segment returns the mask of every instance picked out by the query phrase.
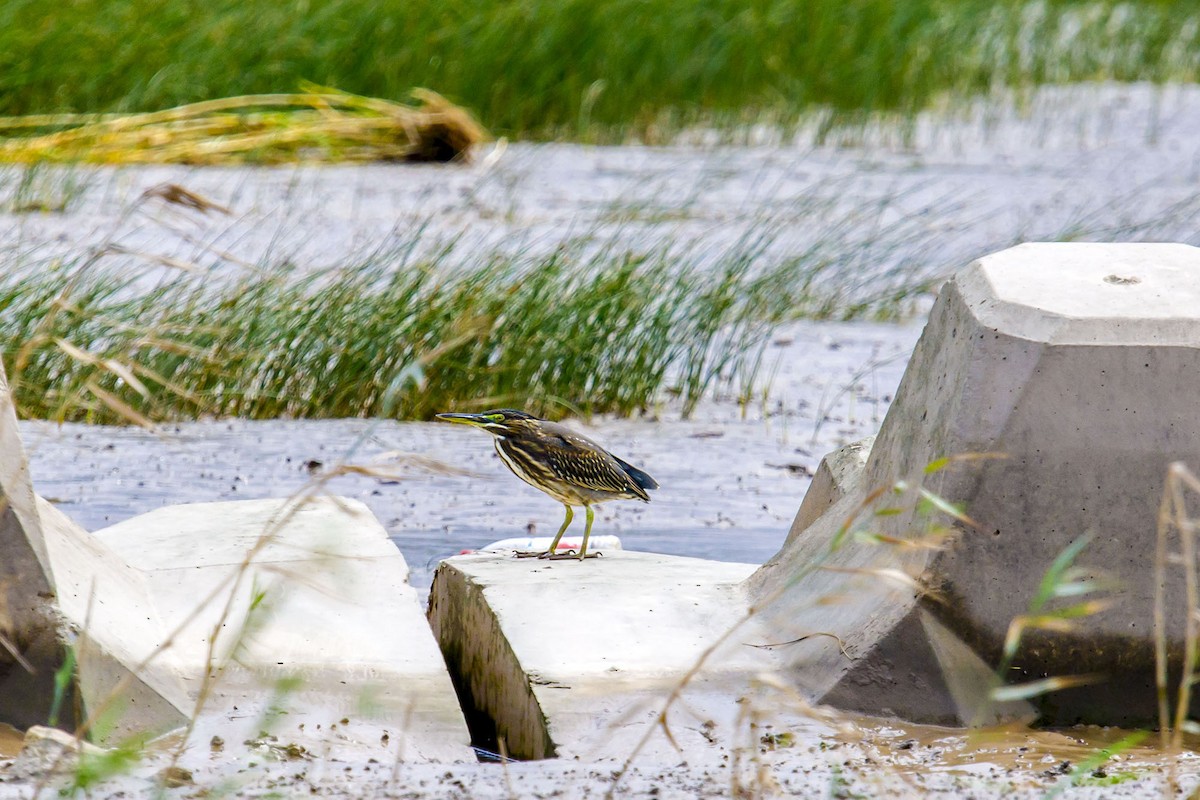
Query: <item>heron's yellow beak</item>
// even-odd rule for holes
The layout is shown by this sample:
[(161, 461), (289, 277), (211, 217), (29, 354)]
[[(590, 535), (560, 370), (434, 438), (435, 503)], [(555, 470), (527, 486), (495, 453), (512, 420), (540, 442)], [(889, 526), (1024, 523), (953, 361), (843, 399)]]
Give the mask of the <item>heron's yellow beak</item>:
[(485, 416), (480, 414), (450, 413), (440, 413), (435, 415), (437, 419), (449, 422), (477, 426), (482, 426), (492, 421)]

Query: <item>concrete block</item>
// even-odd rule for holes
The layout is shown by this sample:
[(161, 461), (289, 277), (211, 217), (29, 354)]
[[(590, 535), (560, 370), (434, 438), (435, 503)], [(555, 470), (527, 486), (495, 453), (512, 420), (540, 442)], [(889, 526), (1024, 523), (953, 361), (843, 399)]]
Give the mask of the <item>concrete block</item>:
[[(594, 561), (549, 562), (490, 553), (459, 556), (443, 562), (435, 575), (428, 616), (470, 715), (477, 743), (494, 748), (496, 737), (503, 737), (508, 752), (520, 758), (624, 759), (654, 722), (667, 696), (712, 644), (747, 612), (743, 583), (755, 566), (616, 550)], [(752, 678), (780, 663), (772, 652), (745, 646), (747, 642), (767, 642), (754, 627), (746, 627), (715, 653), (684, 694), (687, 713), (671, 716), (672, 732), (688, 761), (718, 760), (729, 753), (740, 705)], [(644, 757), (677, 763), (682, 755), (658, 734)]]
[(309, 747), (362, 742), (377, 746), (384, 731), (394, 750), (400, 740), (406, 760), (472, 761), (468, 732), (449, 677), (408, 576), (405, 560), (370, 511), (355, 500), (315, 497), (301, 504), (278, 500), (191, 504), (163, 508), (95, 532), (95, 537), (127, 562), (144, 582), (150, 598), (148, 628), (124, 630), (129, 658), (140, 662), (161, 649), (146, 680), (171, 680), (170, 690), (154, 684), (173, 699), (183, 691), (183, 708), (200, 720), (199, 728), (239, 742), (275, 725), (286, 725), (287, 740)]
[(105, 720), (90, 733), (99, 741), (115, 744), (129, 737), (158, 735), (186, 723), (193, 704), (179, 675), (162, 659), (151, 659), (157, 645), (167, 637), (145, 574), (133, 568), (102, 541), (82, 529), (52, 505), (38, 497), (38, 508), (48, 554), (55, 570), (58, 607), (65, 621), (75, 632), (78, 684), (85, 713)]
[(28, 461), (19, 434), (13, 398), (3, 370), (0, 365), (0, 646), (0, 720), (21, 727), (46, 721), (53, 695), (53, 675), (62, 662), (64, 653), (57, 636), (57, 615), (53, 605), (54, 582), (29, 473)]
[(822, 457), (791, 526), (784, 547), (789, 544), (832, 506), (849, 493), (857, 484), (863, 473), (875, 437), (871, 436), (844, 446)]
[[(977, 669), (996, 664), (1009, 621), (1026, 610), (1047, 567), (1066, 546), (1086, 531), (1094, 537), (1078, 563), (1102, 570), (1122, 583), (1113, 607), (1067, 633), (1027, 635), (1010, 680), (1020, 682), (1056, 675), (1103, 674), (1106, 682), (1040, 696), (1032, 701), (1045, 722), (1141, 725), (1154, 720), (1153, 563), (1156, 517), (1168, 464), (1180, 459), (1200, 469), (1200, 249), (1166, 244), (1028, 244), (982, 258), (958, 274), (942, 290), (857, 484), (789, 542), (748, 584), (752, 596), (767, 607), (764, 620), (782, 639), (817, 630), (835, 632), (844, 640), (849, 660), (826, 640), (794, 651), (792, 673), (814, 696), (849, 707), (931, 722), (967, 723), (982, 700), (979, 681), (956, 687), (951, 662), (977, 661)], [(946, 499), (964, 504), (980, 528), (959, 527), (940, 550), (906, 550), (853, 539), (831, 553), (846, 520), (859, 511), (870, 491), (898, 480), (921, 481)], [(911, 538), (926, 522), (912, 505), (891, 516), (860, 515), (872, 532)], [(1009, 456), (922, 476), (923, 467), (942, 456), (999, 451)], [(947, 602), (923, 600), (914, 589), (885, 579), (896, 568), (917, 577)], [(1174, 624), (1182, 619), (1181, 575), (1169, 586)], [(1021, 709), (991, 709), (1001, 717)], [(847, 602), (817, 605), (830, 596)], [(885, 496), (870, 508), (893, 503)]]

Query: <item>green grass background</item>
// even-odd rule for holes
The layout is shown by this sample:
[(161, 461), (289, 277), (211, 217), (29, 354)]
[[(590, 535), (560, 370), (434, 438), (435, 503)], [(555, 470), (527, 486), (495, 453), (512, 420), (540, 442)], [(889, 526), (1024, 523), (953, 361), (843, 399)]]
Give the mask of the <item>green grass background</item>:
[(817, 104), (852, 117), (863, 111), (911, 112), (945, 97), (965, 97), (999, 87), (1096, 80), (1195, 80), (1200, 68), (1200, 7), (1192, 0), (1068, 2), (1064, 0), (480, 0), (471, 3), (442, 0), (222, 0), (201, 4), (185, 0), (3, 0), (0, 4), (0, 115), (69, 111), (139, 111), (222, 96), (295, 89), (303, 79), (363, 94), (400, 99), (414, 86), (429, 87), (470, 108), (494, 133), (519, 137), (615, 140), (632, 135), (653, 140), (696, 122), (728, 127), (759, 119), (786, 124)]

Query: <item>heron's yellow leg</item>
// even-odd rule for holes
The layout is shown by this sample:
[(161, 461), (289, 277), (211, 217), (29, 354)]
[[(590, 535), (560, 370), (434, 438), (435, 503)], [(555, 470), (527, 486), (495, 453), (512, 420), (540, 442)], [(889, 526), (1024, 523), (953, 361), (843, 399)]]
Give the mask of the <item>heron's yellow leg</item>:
[(594, 511), (590, 505), (585, 505), (586, 518), (586, 522), (584, 535), (578, 558), (582, 560), (586, 557), (587, 547), (588, 541), (594, 520)]
[[(564, 504), (566, 511), (565, 519), (553, 540), (547, 552), (548, 557), (555, 555), (557, 547), (562, 537), (569, 526), (573, 519), (573, 511), (571, 506)], [(584, 543), (586, 547), (586, 535)]]

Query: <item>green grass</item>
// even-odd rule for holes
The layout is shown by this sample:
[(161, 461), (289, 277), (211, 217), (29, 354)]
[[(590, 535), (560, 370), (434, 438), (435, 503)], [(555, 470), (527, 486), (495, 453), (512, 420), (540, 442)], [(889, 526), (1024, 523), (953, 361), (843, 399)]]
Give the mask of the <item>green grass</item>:
[(306, 0), (284, 3), (267, 0), (219, 0), (202, 6), (185, 0), (74, 0), (66, 8), (33, 0), (0, 2), (0, 115), (69, 111), (144, 111), (223, 96), (295, 90), (302, 79), (372, 96), (400, 99), (414, 86), (427, 86), (464, 105), (497, 135), (613, 140), (630, 134), (654, 140), (694, 123), (733, 126), (765, 121), (787, 125), (813, 106), (834, 108), (852, 119), (861, 112), (912, 112), (941, 99), (1051, 82), (1195, 80), (1200, 74), (1200, 11), (1191, 0), (628, 0), (482, 0), (471, 4), (429, 0)]
[(687, 410), (718, 385), (744, 388), (753, 383), (764, 342), (778, 322), (801, 317), (845, 317), (894, 314), (922, 287), (905, 267), (883, 275), (845, 268), (857, 258), (876, 265), (913, 235), (908, 224), (875, 230), (873, 242), (859, 242), (847, 231), (785, 258), (770, 255), (775, 224), (765, 219), (753, 232), (720, 248), (709, 242), (684, 248), (664, 242), (639, 251), (623, 249), (619, 232), (608, 238), (583, 237), (549, 252), (482, 250), (451, 242), (437, 246), (416, 236), (322, 272), (269, 263), (255, 270), (218, 262), (211, 273), (179, 274), (160, 268), (155, 278), (128, 256), (109, 256), (77, 264), (50, 264), (28, 257), (0, 275), (0, 352), (22, 417), (103, 422), (188, 419), (207, 414), (251, 418), (381, 416), (422, 419), (440, 410), (516, 406), (553, 416), (595, 412), (633, 413), (678, 395)]

